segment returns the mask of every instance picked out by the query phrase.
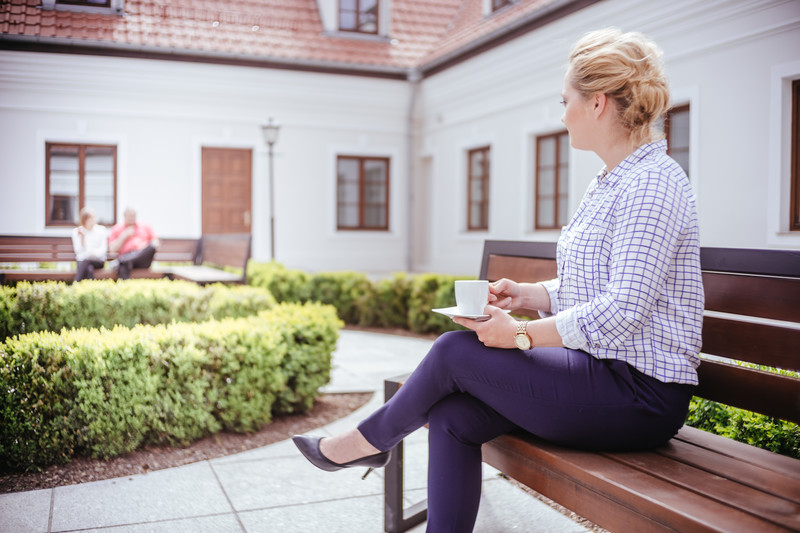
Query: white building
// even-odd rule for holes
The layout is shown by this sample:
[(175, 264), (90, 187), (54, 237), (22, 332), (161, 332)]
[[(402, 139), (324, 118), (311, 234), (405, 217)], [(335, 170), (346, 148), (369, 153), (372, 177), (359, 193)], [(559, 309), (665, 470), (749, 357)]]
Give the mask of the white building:
[[(64, 6), (60, 0), (11, 0), (0, 7), (0, 234), (67, 235), (80, 205), (92, 204), (110, 223), (129, 204), (164, 237), (196, 237), (205, 232), (251, 231), (256, 260), (269, 260), (273, 199), (276, 260), (309, 271), (351, 269), (379, 273), (405, 270), (476, 274), (484, 239), (554, 240), (602, 163), (592, 153), (562, 150), (558, 196), (548, 195), (547, 162), (564, 131), (559, 103), (567, 53), (584, 32), (606, 26), (643, 32), (662, 47), (677, 114), (671, 126), (676, 157), (683, 159), (697, 193), (703, 246), (800, 249), (800, 196), (799, 154), (800, 103), (800, 0), (604, 0), (600, 1), (374, 0), (352, 3), (363, 12), (348, 12), (338, 0), (296, 0), (288, 8), (279, 2), (204, 2), (201, 8), (151, 0), (92, 0)], [(274, 149), (274, 198), (270, 198), (269, 156), (261, 129), (272, 116), (281, 127)], [(354, 19), (356, 31), (344, 31)]]

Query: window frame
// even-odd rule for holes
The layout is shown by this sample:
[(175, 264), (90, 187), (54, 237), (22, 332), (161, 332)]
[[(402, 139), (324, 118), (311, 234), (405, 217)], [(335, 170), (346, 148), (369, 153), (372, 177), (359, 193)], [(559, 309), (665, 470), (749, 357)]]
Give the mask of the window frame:
[[(390, 212), (391, 158), (387, 156), (355, 155), (348, 154), (338, 154), (336, 160), (336, 223), (337, 231), (390, 231)], [(366, 180), (365, 163), (369, 161), (382, 161), (385, 165), (385, 193), (383, 206), (385, 210), (385, 223), (381, 226), (365, 226), (365, 213), (367, 205), (365, 201)], [(339, 162), (344, 159), (358, 161), (359, 172), (358, 183), (358, 226), (343, 226), (339, 213), (342, 202), (339, 193), (340, 182), (339, 173)]]
[(113, 150), (113, 220), (98, 220), (98, 224), (109, 225), (114, 224), (117, 219), (118, 166), (118, 152), (117, 145), (107, 144), (56, 142), (46, 141), (45, 147), (45, 227), (72, 227), (76, 225), (75, 221), (52, 220), (50, 205), (52, 196), (50, 191), (51, 147), (77, 148), (79, 153), (78, 170), (78, 212), (85, 206), (85, 175), (86, 169), (85, 161), (87, 148), (107, 148)]
[(113, 15), (119, 16), (124, 15), (124, 8), (125, 0), (105, 0), (104, 4), (98, 4), (82, 0), (41, 0), (41, 9), (45, 11), (69, 11), (74, 12)]
[(342, 28), (342, 0), (338, 0), (337, 19), (337, 25), (338, 31), (351, 33), (371, 35), (379, 35), (381, 0), (375, 0), (375, 27), (374, 31), (367, 31), (360, 28), (365, 22), (363, 18), (364, 13), (360, 7), (363, 0), (353, 0), (355, 3), (355, 15), (356, 19), (354, 28)]
[(55, 0), (55, 5), (83, 6), (82, 7), (110, 8), (111, 8), (111, 0), (105, 0), (101, 3), (97, 2), (93, 2), (88, 0)]
[(514, 4), (514, 0), (490, 0), (490, 11), (493, 13), (510, 6)]
[[(671, 156), (676, 153), (683, 153), (687, 154), (687, 166), (690, 166), (691, 158), (691, 105), (689, 102), (684, 104), (676, 105), (672, 107), (665, 113), (664, 118), (663, 133), (667, 143), (667, 154)], [(684, 112), (687, 113), (689, 118), (689, 133), (690, 137), (686, 147), (677, 150), (670, 144), (671, 129), (671, 125), (673, 114)], [(690, 168), (684, 169), (684, 170), (691, 180)]]
[[(466, 225), (467, 231), (488, 231), (489, 227), (489, 197), (491, 174), (491, 145), (475, 148), (467, 150), (467, 194)], [(473, 166), (472, 161), (473, 155), (480, 152), (484, 153), (482, 174), (479, 176), (473, 176)], [(478, 203), (473, 200), (473, 180), (480, 180), (480, 184), (482, 196)], [(479, 225), (473, 225), (472, 220), (472, 208), (475, 204), (479, 206), (480, 212), (480, 221)]]
[[(535, 231), (542, 230), (547, 230), (560, 229), (564, 224), (559, 224), (560, 216), (559, 199), (562, 194), (560, 186), (561, 177), (560, 173), (561, 147), (561, 138), (566, 136), (567, 142), (567, 150), (569, 153), (569, 134), (567, 130), (561, 130), (535, 136), (535, 173), (533, 227)], [(540, 225), (539, 220), (540, 206), (543, 201), (540, 195), (540, 183), (541, 185), (540, 171), (544, 168), (542, 164), (541, 149), (542, 140), (551, 138), (555, 140), (555, 149), (553, 171), (554, 189), (552, 201), (553, 203), (553, 225), (548, 226)], [(569, 187), (568, 183), (569, 175), (569, 158), (567, 153), (567, 162), (566, 175), (567, 182), (566, 191), (562, 191), (567, 197), (567, 203), (569, 200)]]
[(792, 90), (791, 99), (792, 104), (791, 113), (791, 135), (790, 192), (790, 216), (789, 231), (800, 231), (800, 147), (797, 146), (800, 142), (800, 79), (796, 79), (792, 81), (791, 90)]

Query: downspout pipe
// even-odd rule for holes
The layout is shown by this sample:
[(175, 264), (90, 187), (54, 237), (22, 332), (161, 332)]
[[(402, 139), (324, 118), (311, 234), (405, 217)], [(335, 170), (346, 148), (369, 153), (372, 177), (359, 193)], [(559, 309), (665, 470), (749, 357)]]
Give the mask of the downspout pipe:
[(417, 136), (415, 123), (416, 111), (422, 76), (420, 70), (415, 68), (409, 71), (407, 77), (409, 84), (409, 98), (406, 131), (407, 182), (406, 231), (407, 235), (406, 242), (406, 272), (410, 273), (414, 271), (414, 255), (413, 251), (414, 237), (414, 215), (415, 183), (414, 179), (418, 161), (417, 146)]

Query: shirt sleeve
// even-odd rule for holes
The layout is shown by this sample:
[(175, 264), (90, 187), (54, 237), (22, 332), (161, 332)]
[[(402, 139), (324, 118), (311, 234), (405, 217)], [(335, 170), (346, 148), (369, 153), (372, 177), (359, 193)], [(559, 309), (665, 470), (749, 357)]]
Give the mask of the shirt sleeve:
[(558, 291), (560, 284), (558, 278), (541, 282), (539, 283), (544, 287), (548, 294), (550, 302), (550, 309), (546, 311), (541, 309), (539, 312), (540, 317), (545, 318), (557, 314), (559, 310), (558, 307)]
[[(652, 169), (644, 172), (637, 182), (621, 199), (613, 214), (608, 280), (603, 289), (595, 298), (563, 313), (557, 321), (566, 346), (584, 344), (591, 348), (617, 348), (647, 324), (663, 291), (683, 227), (687, 207), (677, 185), (668, 174), (658, 169)], [(584, 343), (578, 340), (582, 335)]]
[(75, 254), (78, 261), (84, 260), (87, 256), (86, 250), (83, 244), (78, 228), (77, 227), (72, 230), (71, 239), (72, 237), (73, 250)]

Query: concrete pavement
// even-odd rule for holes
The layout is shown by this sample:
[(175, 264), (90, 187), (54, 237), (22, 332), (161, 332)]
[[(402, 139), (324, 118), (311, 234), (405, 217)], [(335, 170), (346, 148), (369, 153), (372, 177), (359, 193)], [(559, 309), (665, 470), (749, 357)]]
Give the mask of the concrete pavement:
[[(217, 533), (306, 532), (379, 533), (383, 531), (383, 471), (376, 471), (362, 481), (363, 472), (349, 469), (329, 474), (313, 467), (301, 456), (289, 439), (264, 447), (221, 458), (139, 475), (49, 489), (0, 495), (0, 533), (89, 532), (120, 533)], [(411, 371), (427, 351), (432, 341), (409, 337), (343, 330), (334, 356), (332, 380), (324, 391), (331, 393), (376, 391), (371, 401), (354, 413), (318, 430), (318, 434), (333, 434), (351, 427), (382, 403), (383, 379)], [(589, 531), (497, 475), (497, 471), (484, 464), (483, 496), (475, 531), (479, 533), (526, 532), (576, 533)], [(427, 450), (426, 432), (422, 429), (406, 439), (405, 489), (408, 504), (425, 498)], [(425, 523), (411, 530), (416, 533), (425, 531)]]

